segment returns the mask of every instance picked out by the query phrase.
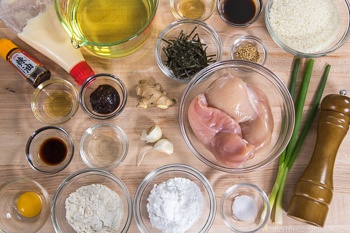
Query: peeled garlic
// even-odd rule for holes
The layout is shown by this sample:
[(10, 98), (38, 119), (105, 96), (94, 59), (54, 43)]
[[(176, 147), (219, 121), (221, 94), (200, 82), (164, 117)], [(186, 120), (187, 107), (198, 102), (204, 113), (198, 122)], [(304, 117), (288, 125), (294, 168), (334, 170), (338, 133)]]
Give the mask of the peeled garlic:
[(173, 144), (167, 139), (161, 139), (154, 145), (154, 149), (155, 149), (159, 151), (167, 154), (170, 155), (173, 153), (174, 149)]
[(145, 143), (153, 143), (159, 140), (162, 136), (162, 132), (161, 128), (157, 125), (153, 125), (148, 131), (145, 130), (141, 133), (140, 140), (145, 141), (147, 142)]
[(146, 154), (153, 150), (156, 150), (160, 152), (165, 153), (169, 155), (171, 155), (173, 153), (174, 149), (173, 144), (167, 139), (161, 139), (155, 143), (154, 146), (149, 149), (146, 150), (143, 154), (137, 165), (138, 166), (140, 165)]

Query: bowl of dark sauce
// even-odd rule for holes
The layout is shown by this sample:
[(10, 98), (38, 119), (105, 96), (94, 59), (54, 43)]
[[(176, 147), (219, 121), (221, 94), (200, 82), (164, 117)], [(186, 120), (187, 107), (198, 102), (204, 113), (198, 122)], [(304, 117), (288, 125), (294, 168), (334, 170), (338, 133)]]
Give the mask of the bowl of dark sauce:
[(92, 76), (83, 83), (80, 90), (79, 97), (79, 102), (82, 108), (89, 116), (93, 118), (102, 120), (109, 119), (118, 115), (122, 112), (126, 104), (127, 98), (127, 90), (123, 82), (117, 77), (113, 75), (105, 73), (101, 73)]
[(262, 0), (218, 0), (217, 8), (220, 16), (223, 21), (227, 24), (231, 26), (238, 27), (246, 27), (250, 25), (256, 21), (260, 17), (263, 7)]
[(59, 172), (66, 168), (72, 160), (74, 152), (74, 143), (72, 138), (68, 132), (61, 127), (53, 126), (45, 126), (34, 131), (30, 136), (27, 142), (25, 150), (27, 160), (30, 165), (34, 170), (45, 173), (52, 174)]

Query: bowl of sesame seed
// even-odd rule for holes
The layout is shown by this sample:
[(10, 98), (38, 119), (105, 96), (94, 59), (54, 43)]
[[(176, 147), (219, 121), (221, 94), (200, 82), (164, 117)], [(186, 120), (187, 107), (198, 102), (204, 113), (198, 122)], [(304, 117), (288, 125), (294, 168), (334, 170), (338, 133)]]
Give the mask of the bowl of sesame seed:
[(312, 0), (307, 1), (299, 0), (292, 1), (286, 0), (267, 0), (265, 11), (265, 21), (267, 29), (271, 37), (279, 47), (296, 56), (307, 58), (314, 58), (324, 56), (335, 51), (347, 42), (350, 36), (349, 22), (350, 18), (350, 5), (348, 0), (322, 0), (324, 1)]
[(261, 65), (265, 65), (267, 58), (267, 48), (262, 40), (257, 37), (250, 35), (244, 35), (246, 36), (241, 36), (234, 40), (234, 41), (231, 48), (231, 59), (238, 60), (246, 60), (257, 63)]

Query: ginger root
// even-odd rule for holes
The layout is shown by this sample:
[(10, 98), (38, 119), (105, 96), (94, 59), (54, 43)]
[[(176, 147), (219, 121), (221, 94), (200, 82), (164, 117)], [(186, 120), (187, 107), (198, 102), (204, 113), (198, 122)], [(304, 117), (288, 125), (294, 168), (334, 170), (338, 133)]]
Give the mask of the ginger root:
[(164, 91), (159, 83), (153, 83), (152, 81), (145, 79), (140, 79), (136, 88), (136, 94), (141, 97), (143, 98), (138, 102), (137, 107), (145, 108), (145, 109), (149, 107), (155, 106), (162, 109), (166, 109), (177, 102), (176, 99), (172, 99), (168, 97), (167, 96), (165, 91)]

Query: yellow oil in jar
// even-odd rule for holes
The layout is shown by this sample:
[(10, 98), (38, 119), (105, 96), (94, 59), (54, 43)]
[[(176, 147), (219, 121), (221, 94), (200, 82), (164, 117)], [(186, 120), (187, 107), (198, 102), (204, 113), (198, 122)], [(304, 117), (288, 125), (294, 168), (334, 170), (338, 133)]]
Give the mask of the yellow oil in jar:
[(100, 45), (122, 41), (126, 41), (142, 30), (150, 19), (151, 15), (151, 10), (149, 5), (146, 0), (119, 0), (115, 1), (107, 0), (82, 0), (73, 8), (73, 14), (72, 25), (74, 25), (73, 29), (76, 35), (79, 35), (89, 42), (93, 42), (93, 45), (89, 46), (89, 43), (86, 47), (96, 53), (105, 53), (108, 55), (109, 50), (113, 50), (112, 46), (108, 45)]

